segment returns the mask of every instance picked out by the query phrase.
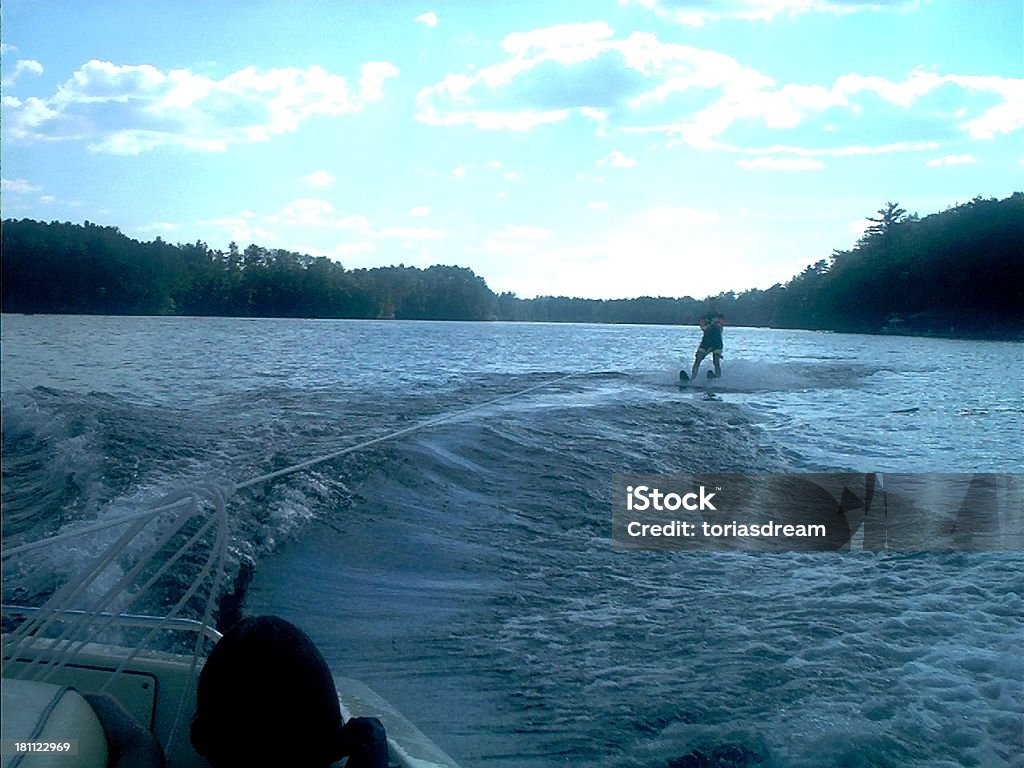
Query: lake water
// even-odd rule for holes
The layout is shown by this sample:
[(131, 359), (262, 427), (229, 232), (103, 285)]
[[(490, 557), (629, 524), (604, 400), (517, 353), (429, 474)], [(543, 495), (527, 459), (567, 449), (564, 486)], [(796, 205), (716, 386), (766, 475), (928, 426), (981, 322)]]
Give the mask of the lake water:
[[(231, 501), (231, 571), (244, 561), (256, 564), (245, 610), (282, 614), (310, 632), (338, 673), (365, 680), (466, 766), (697, 766), (694, 749), (732, 766), (1021, 766), (1024, 749), (1024, 557), (1019, 553), (883, 554), (760, 554), (613, 551), (610, 541), (611, 477), (618, 472), (1023, 472), (1024, 344), (726, 328), (724, 378), (713, 385), (718, 400), (705, 400), (706, 385), (680, 390), (675, 383), (700, 337), (695, 327), (13, 316), (2, 319), (3, 497), (5, 547), (48, 536), (78, 523), (128, 512), (173, 489), (210, 479), (240, 481), (441, 417), (445, 419), (297, 474), (241, 490)], [(23, 566), (5, 564), (4, 601), (37, 601), (84, 564), (85, 553), (66, 548)], [(176, 596), (161, 592), (152, 611)]]

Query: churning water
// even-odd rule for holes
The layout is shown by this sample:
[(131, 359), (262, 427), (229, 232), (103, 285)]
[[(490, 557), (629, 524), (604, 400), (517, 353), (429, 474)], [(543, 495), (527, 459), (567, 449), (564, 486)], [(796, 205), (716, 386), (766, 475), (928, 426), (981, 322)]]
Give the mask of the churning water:
[[(752, 554), (612, 551), (610, 481), (617, 472), (1022, 472), (1023, 345), (728, 328), (719, 400), (676, 386), (678, 368), (689, 366), (700, 332), (691, 328), (622, 326), (3, 316), (3, 498), (5, 547), (41, 538), (83, 522), (133, 511), (171, 489), (210, 479), (240, 481), (442, 416), (452, 418), (294, 475), (241, 491), (231, 502), (231, 569), (255, 564), (245, 610), (283, 614), (311, 633), (338, 674), (363, 678), (466, 766), (1024, 766), (1024, 557), (1019, 553), (930, 554)], [(4, 602), (37, 602), (85, 564), (89, 547), (45, 552), (6, 567)], [(185, 571), (144, 606), (158, 612), (188, 581)], [(527, 388), (531, 391), (470, 412), (466, 409)]]

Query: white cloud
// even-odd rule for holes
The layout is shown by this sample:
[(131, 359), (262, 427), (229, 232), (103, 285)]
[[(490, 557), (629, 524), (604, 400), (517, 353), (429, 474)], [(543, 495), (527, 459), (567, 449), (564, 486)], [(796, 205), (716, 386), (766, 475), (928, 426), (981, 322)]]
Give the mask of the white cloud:
[(864, 91), (874, 92), (889, 102), (902, 107), (909, 107), (914, 101), (945, 82), (944, 78), (934, 73), (916, 69), (903, 82), (894, 82), (878, 76), (864, 76), (853, 74), (841, 76), (834, 83), (833, 91), (843, 95), (854, 95)]
[(587, 203), (586, 208), (594, 210), (608, 210), (609, 206), (608, 201), (602, 200), (598, 200), (596, 201), (591, 201)]
[(395, 226), (378, 228), (373, 226), (367, 216), (360, 214), (340, 214), (329, 201), (317, 198), (299, 198), (285, 205), (279, 213), (264, 216), (265, 223), (276, 226), (300, 227), (306, 230), (321, 229), (347, 231), (365, 239), (398, 239), (410, 241), (443, 239), (447, 234), (443, 231), (426, 227)]
[[(163, 131), (125, 129), (117, 131), (88, 145), (89, 152), (122, 155), (135, 155), (169, 145), (177, 145), (192, 151), (215, 152), (224, 152), (234, 142), (225, 138), (201, 138), (185, 136), (175, 137)], [(253, 136), (251, 140), (265, 140), (267, 136)], [(72, 138), (84, 138), (84, 136), (75, 136)]]
[(380, 100), (383, 96), (383, 84), (385, 80), (399, 75), (399, 69), (388, 62), (371, 62), (361, 67), (360, 94), (362, 99), (367, 102)]
[(987, 140), (1001, 134), (1008, 134), (1024, 128), (1024, 78), (1015, 79), (992, 76), (988, 77), (970, 76), (949, 76), (947, 80), (967, 89), (997, 94), (1002, 99), (1000, 103), (990, 108), (978, 117), (964, 123), (959, 127), (973, 138)]
[(606, 22), (589, 22), (587, 23), (573, 23), (537, 29), (529, 32), (509, 34), (502, 42), (502, 46), (508, 53), (520, 58), (538, 54), (551, 57), (563, 63), (582, 61), (591, 57), (597, 45), (611, 38), (615, 32)]
[[(617, 117), (664, 106), (669, 100), (687, 91), (721, 91), (723, 96), (692, 125), (668, 124), (661, 131), (686, 129), (692, 136), (691, 144), (706, 143), (740, 117), (764, 117), (771, 127), (791, 127), (800, 121), (802, 108), (823, 108), (842, 100), (822, 87), (792, 85), (773, 95), (774, 81), (724, 54), (674, 43), (663, 43), (652, 33), (634, 33), (623, 39), (615, 39), (612, 29), (603, 23), (556, 26), (508, 36), (501, 45), (512, 57), (473, 74), (449, 74), (441, 82), (418, 93), (419, 120), (438, 125), (469, 125), (488, 130), (529, 130), (541, 125), (563, 121), (573, 112), (597, 124), (599, 133), (605, 134)], [(509, 89), (516, 96), (511, 106), (500, 92)], [(490, 102), (503, 108), (487, 108)]]
[(925, 165), (928, 167), (938, 167), (975, 164), (976, 158), (971, 155), (948, 155), (939, 158), (935, 158), (926, 162)]
[(273, 223), (314, 227), (340, 226), (340, 220), (336, 218), (333, 205), (327, 201), (315, 198), (301, 198), (288, 203), (278, 215), (267, 218)]
[(37, 61), (30, 59), (17, 60), (14, 71), (9, 77), (5, 78), (0, 81), (0, 85), (7, 87), (13, 86), (17, 79), (26, 72), (37, 75), (42, 74), (44, 70), (43, 65)]
[(41, 187), (34, 185), (23, 179), (0, 179), (0, 190), (7, 192), (19, 194), (29, 194), (41, 191)]
[(741, 159), (736, 162), (738, 166), (748, 170), (773, 170), (794, 171), (817, 170), (825, 167), (822, 162), (808, 157), (761, 157), (753, 159)]
[(475, 110), (459, 112), (441, 113), (426, 105), (421, 104), (422, 108), (417, 117), (420, 121), (431, 125), (444, 126), (468, 125), (487, 131), (509, 130), (515, 132), (525, 132), (539, 126), (561, 122), (569, 116), (569, 110), (549, 110), (545, 111), (525, 110), (512, 113), (504, 113), (495, 111)]
[[(451, 74), (417, 94), (417, 120), (436, 126), (471, 126), (481, 130), (527, 131), (565, 121), (573, 114), (595, 123), (600, 136), (618, 132), (667, 134), (698, 150), (731, 148), (725, 139), (735, 128), (751, 126), (782, 134), (809, 126), (824, 144), (818, 147), (823, 153), (849, 149), (849, 153), (876, 152), (879, 147), (910, 147), (943, 138), (953, 124), (973, 139), (989, 139), (1024, 129), (1024, 79), (934, 73), (918, 67), (901, 80), (850, 73), (826, 83), (781, 83), (721, 52), (661, 41), (654, 33), (637, 32), (620, 39), (606, 23), (560, 25), (509, 35), (501, 43), (507, 58), (476, 70)], [(772, 15), (785, 7), (790, 12), (865, 10), (881, 3), (808, 0), (787, 2), (748, 2), (746, 11)], [(915, 124), (920, 136), (915, 140), (897, 134), (906, 121), (904, 113), (941, 88), (946, 102), (961, 95), (962, 107), (925, 110)], [(970, 96), (979, 92), (996, 96), (997, 103), (982, 110)], [(884, 142), (873, 148), (862, 142), (868, 137)]]
[(9, 109), (4, 121), (4, 127), (11, 135), (18, 137), (33, 132), (36, 127), (56, 117), (59, 113), (48, 106), (45, 101), (36, 97), (31, 97), (21, 100), (11, 97), (4, 97), (3, 105)]
[(325, 170), (318, 170), (304, 176), (302, 180), (307, 184), (314, 187), (323, 188), (329, 187), (334, 183), (336, 179), (332, 174)]
[(698, 27), (710, 22), (733, 19), (737, 20), (769, 22), (781, 15), (795, 16), (812, 12), (829, 12), (839, 15), (846, 15), (854, 13), (887, 11), (906, 12), (919, 8), (919, 0), (734, 0), (724, 3), (717, 0), (623, 0), (652, 11), (661, 18), (684, 25)]
[(349, 214), (345, 215), (338, 213), (331, 202), (317, 198), (300, 198), (287, 203), (278, 214), (265, 215), (264, 219), (268, 224), (301, 227), (307, 229), (330, 229), (351, 230), (366, 236), (370, 231), (370, 223), (366, 216)]
[(780, 88), (771, 80), (747, 71), (737, 71), (734, 78), (722, 84), (723, 96), (709, 106), (695, 113), (675, 129), (687, 144), (700, 148), (709, 148), (736, 122), (747, 120), (759, 120), (766, 128), (777, 130), (794, 128), (800, 125), (808, 115), (823, 112), (829, 108), (850, 106), (847, 94), (840, 89), (811, 85), (785, 85)]
[[(871, 91), (897, 106), (908, 108), (917, 100), (942, 86), (952, 85), (965, 92), (986, 93), (994, 94), (1002, 100), (978, 116), (962, 123), (959, 128), (975, 139), (991, 139), (1000, 134), (1009, 134), (1024, 127), (1024, 79), (987, 76), (941, 75), (916, 68), (903, 82), (892, 82), (879, 77), (864, 77), (857, 75), (846, 75), (836, 80), (833, 90), (843, 94), (853, 95), (865, 91)], [(956, 114), (960, 119), (968, 112), (962, 107)]]
[(941, 145), (937, 141), (919, 141), (917, 142), (897, 142), (880, 145), (849, 145), (826, 148), (810, 148), (787, 145), (774, 145), (760, 148), (754, 147), (745, 148), (722, 143), (714, 143), (714, 148), (730, 152), (757, 156), (788, 155), (799, 157), (843, 157), (866, 156), (926, 151), (934, 151)]
[(425, 206), (417, 206), (409, 210), (409, 215), (415, 217), (425, 217), (431, 215), (431, 207), (423, 205)]
[(636, 167), (636, 160), (627, 156), (621, 151), (615, 150), (597, 161), (596, 165), (603, 167), (609, 167), (623, 169)]
[[(452, 73), (435, 85), (421, 90), (417, 96), (417, 119), (431, 125), (470, 125), (482, 130), (507, 130), (521, 132), (566, 120), (575, 108), (587, 109), (587, 116), (593, 120), (593, 107), (600, 106), (590, 103), (566, 104), (549, 104), (554, 93), (570, 94), (569, 100), (578, 99), (582, 92), (596, 98), (603, 98), (613, 89), (607, 75), (616, 73), (603, 65), (599, 71), (606, 77), (599, 88), (592, 87), (594, 83), (554, 81), (549, 77), (562, 68), (590, 64), (602, 51), (611, 50), (605, 41), (615, 33), (606, 23), (597, 22), (568, 24), (508, 35), (502, 42), (502, 47), (511, 57), (506, 61), (480, 69), (471, 75)], [(489, 109), (476, 107), (480, 100), (477, 92), (486, 95), (511, 84), (518, 78), (531, 75), (531, 70), (546, 65), (555, 67), (550, 73), (545, 69), (528, 90), (534, 92), (537, 98), (516, 108)]]
[(416, 22), (423, 24), (429, 27), (433, 28), (438, 26), (439, 20), (437, 13), (433, 11), (429, 11), (420, 15), (415, 18)]
[(183, 70), (162, 71), (150, 65), (120, 65), (107, 61), (91, 60), (82, 66), (48, 98), (28, 97), (9, 112), (5, 127), (11, 137), (24, 140), (73, 139), (89, 141), (92, 151), (120, 154), (135, 154), (170, 145), (196, 151), (223, 151), (232, 145), (265, 141), (276, 135), (296, 131), (304, 121), (315, 115), (339, 116), (359, 112), (368, 102), (381, 98), (382, 81), (397, 74), (397, 68), (385, 62), (369, 63), (362, 68), (359, 92), (353, 94), (346, 79), (316, 66), (259, 71), (250, 66), (217, 80)]
[(237, 215), (208, 220), (201, 220), (197, 223), (202, 225), (213, 226), (225, 232), (229, 239), (241, 245), (252, 243), (269, 244), (277, 242), (277, 235), (273, 232), (255, 225), (252, 220), (255, 216), (252, 212), (244, 211)]

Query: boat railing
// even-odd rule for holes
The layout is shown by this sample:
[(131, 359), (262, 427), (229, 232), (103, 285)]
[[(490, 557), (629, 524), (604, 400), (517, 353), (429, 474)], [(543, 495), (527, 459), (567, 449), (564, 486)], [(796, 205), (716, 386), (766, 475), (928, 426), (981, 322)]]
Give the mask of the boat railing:
[[(222, 636), (219, 631), (197, 620), (180, 617), (169, 618), (139, 614), (118, 614), (107, 612), (94, 612), (83, 610), (63, 609), (51, 613), (51, 619), (60, 622), (70, 622), (100, 618), (110, 620), (112, 625), (118, 627), (147, 629), (157, 627), (168, 630), (197, 633), (215, 644)], [(38, 607), (11, 605), (5, 604), (0, 607), (0, 613), (4, 616), (26, 617), (36, 615), (44, 609)]]

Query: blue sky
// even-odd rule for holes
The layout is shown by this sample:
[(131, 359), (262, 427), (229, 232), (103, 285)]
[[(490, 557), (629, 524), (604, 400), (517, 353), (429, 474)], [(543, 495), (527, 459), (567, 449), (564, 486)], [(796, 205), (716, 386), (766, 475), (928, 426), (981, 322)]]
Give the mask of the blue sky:
[(349, 267), (449, 264), (471, 267), (496, 291), (612, 298), (646, 295), (697, 296), (772, 285), (857, 240), (868, 217), (889, 200), (923, 216), (980, 195), (1003, 197), (1024, 187), (1024, 17), (1021, 0), (589, 0), (585, 2), (345, 2), (341, 0), (261, 1), (5, 0), (2, 7), (2, 214), (8, 217), (110, 224), (139, 239), (278, 247), (332, 257)]

